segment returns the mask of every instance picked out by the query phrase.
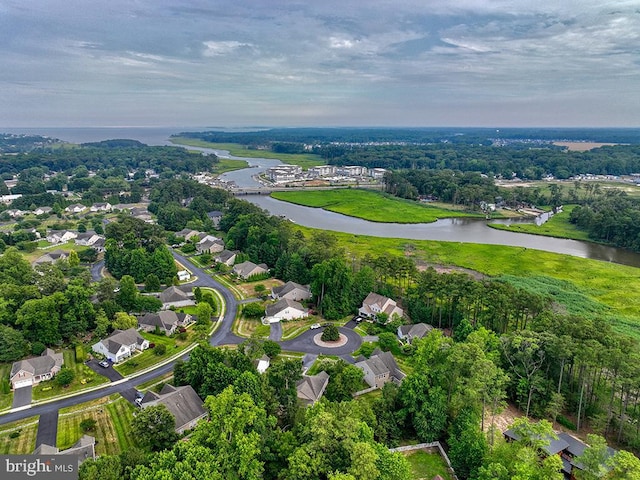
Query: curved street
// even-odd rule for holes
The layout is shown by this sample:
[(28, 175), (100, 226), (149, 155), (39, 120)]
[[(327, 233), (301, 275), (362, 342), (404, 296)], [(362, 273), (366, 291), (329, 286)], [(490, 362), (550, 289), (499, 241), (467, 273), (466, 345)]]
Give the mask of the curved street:
[[(126, 378), (89, 392), (81, 393), (69, 397), (38, 404), (6, 413), (0, 415), (0, 425), (39, 415), (49, 415), (56, 414), (59, 409), (93, 400), (116, 393), (121, 393), (136, 386), (166, 374), (172, 371), (177, 359), (132, 378)], [(189, 270), (196, 279), (188, 285), (194, 287), (198, 286), (216, 289), (224, 299), (225, 305), (225, 311), (219, 326), (210, 338), (209, 343), (213, 346), (238, 344), (245, 340), (232, 333), (231, 329), (237, 313), (239, 303), (229, 289), (219, 282), (215, 280), (185, 257), (172, 250), (173, 257)], [(321, 347), (315, 344), (313, 338), (318, 332), (313, 330), (308, 330), (294, 339), (279, 342), (283, 350), (300, 352), (314, 355), (323, 354), (328, 354), (340, 356), (352, 362), (351, 357), (345, 358), (362, 345), (362, 338), (351, 329), (342, 327), (339, 331), (348, 338), (348, 342), (342, 346), (334, 348)], [(92, 276), (99, 277), (105, 262), (98, 262), (91, 268)], [(186, 353), (179, 360), (187, 360), (190, 354)]]

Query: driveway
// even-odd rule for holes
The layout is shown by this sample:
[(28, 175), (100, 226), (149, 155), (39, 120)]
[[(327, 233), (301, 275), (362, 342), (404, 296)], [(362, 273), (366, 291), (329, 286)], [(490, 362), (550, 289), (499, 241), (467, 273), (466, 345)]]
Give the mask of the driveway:
[(36, 447), (45, 444), (52, 446), (56, 446), (57, 439), (58, 415), (58, 410), (53, 410), (53, 411), (41, 414), (39, 418), (36, 442)]
[(103, 259), (91, 265), (90, 270), (93, 282), (99, 282), (102, 278), (102, 270), (105, 264)]
[(14, 396), (13, 401), (12, 408), (16, 408), (26, 406), (31, 404), (32, 398), (32, 386), (24, 386), (14, 390)]
[(270, 331), (269, 340), (278, 341), (280, 341), (282, 337), (282, 327), (281, 322), (275, 322), (270, 324)]
[(138, 392), (139, 391), (135, 388), (129, 388), (125, 390), (124, 390), (120, 393), (122, 397), (123, 397), (133, 405), (137, 407), (135, 403), (136, 396)]
[(114, 369), (112, 365), (106, 368), (99, 365), (99, 360), (93, 359), (86, 362), (86, 365), (92, 369), (92, 370), (100, 375), (107, 377), (111, 382), (114, 382), (122, 379), (124, 377)]

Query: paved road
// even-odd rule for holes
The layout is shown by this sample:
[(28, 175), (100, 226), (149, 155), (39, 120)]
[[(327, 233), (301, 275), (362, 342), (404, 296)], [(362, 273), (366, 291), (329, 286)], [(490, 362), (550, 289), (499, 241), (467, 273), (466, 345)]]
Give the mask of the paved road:
[[(0, 416), (0, 425), (38, 415), (42, 416), (40, 422), (49, 421), (55, 416), (57, 429), (57, 412), (61, 408), (75, 405), (107, 396), (114, 393), (131, 392), (131, 388), (160, 376), (172, 372), (175, 362), (170, 362), (137, 377), (119, 381), (95, 391), (82, 393), (71, 397), (37, 405), (15, 412), (11, 412)], [(226, 306), (225, 313), (221, 323), (211, 337), (209, 343), (214, 346), (241, 343), (244, 339), (233, 334), (231, 328), (238, 309), (238, 302), (228, 288), (212, 278), (182, 255), (172, 251), (173, 256), (199, 278), (188, 285), (193, 287), (198, 286), (214, 288), (223, 296)], [(318, 347), (313, 341), (313, 337), (321, 332), (310, 330), (291, 340), (280, 343), (284, 350), (296, 351), (316, 355), (320, 354), (347, 355), (361, 346), (362, 338), (350, 328), (340, 328), (340, 332), (347, 336), (349, 341), (345, 345), (335, 348)], [(43, 426), (42, 436), (50, 440), (51, 432), (49, 427)], [(186, 354), (179, 359), (185, 361), (190, 357)], [(38, 433), (38, 438), (42, 437), (39, 428)], [(53, 441), (55, 446), (55, 431)]]
[(40, 446), (42, 443), (52, 446), (56, 446), (57, 442), (58, 412), (56, 408), (55, 410), (41, 414), (39, 420), (36, 441), (36, 447)]
[(95, 263), (91, 265), (90, 270), (93, 282), (98, 282), (101, 280), (102, 276), (101, 272), (104, 267), (104, 260)]

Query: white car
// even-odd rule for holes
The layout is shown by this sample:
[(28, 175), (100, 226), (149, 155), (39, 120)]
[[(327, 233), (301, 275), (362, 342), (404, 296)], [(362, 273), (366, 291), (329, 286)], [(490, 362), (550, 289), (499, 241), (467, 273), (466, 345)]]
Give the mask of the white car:
[(321, 325), (319, 323), (315, 323), (310, 326), (310, 329), (317, 329), (321, 328)]

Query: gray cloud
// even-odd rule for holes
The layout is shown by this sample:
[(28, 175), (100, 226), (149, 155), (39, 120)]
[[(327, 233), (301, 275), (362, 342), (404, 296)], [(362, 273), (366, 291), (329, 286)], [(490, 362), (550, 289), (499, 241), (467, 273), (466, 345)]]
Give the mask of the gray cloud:
[(107, 3), (84, 0), (49, 0), (37, 6), (20, 1), (0, 1), (0, 126), (70, 125), (245, 125), (266, 124), (289, 125), (639, 125), (640, 113), (630, 106), (640, 104), (640, 16), (636, 1), (474, 0), (414, 0), (326, 1), (254, 0), (191, 1), (113, 0)]

